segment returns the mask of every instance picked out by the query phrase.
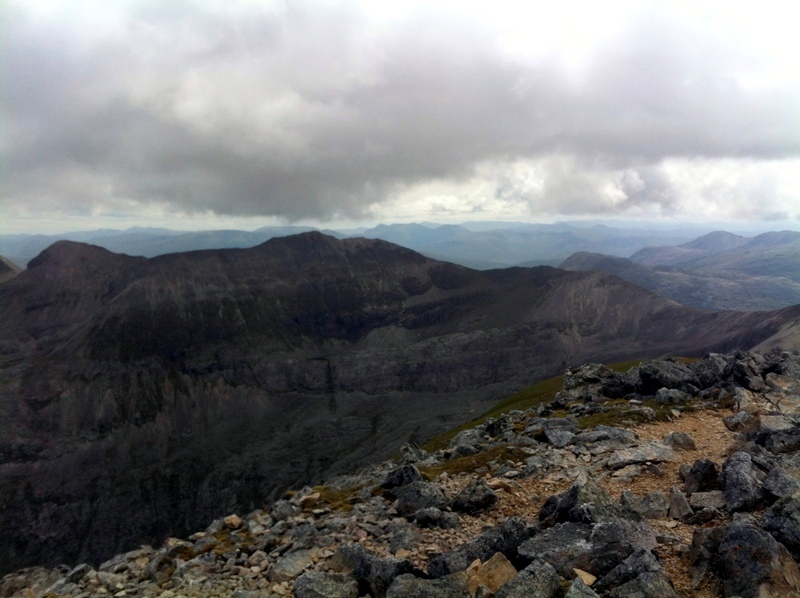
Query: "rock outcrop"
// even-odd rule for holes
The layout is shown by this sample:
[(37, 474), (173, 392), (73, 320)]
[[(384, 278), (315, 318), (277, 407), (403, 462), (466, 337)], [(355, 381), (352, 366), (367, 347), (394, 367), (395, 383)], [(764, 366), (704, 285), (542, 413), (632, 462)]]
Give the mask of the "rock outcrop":
[[(751, 395), (747, 407), (755, 423), (747, 433), (730, 431), (721, 421), (739, 406), (731, 401), (742, 380), (735, 375), (742, 363), (761, 363), (751, 375), (764, 377), (778, 371), (796, 371), (800, 357), (776, 353), (762, 357), (749, 354), (711, 355), (687, 366), (696, 371), (722, 359), (728, 364), (712, 384), (702, 383), (685, 405), (664, 407), (649, 424), (628, 419), (630, 402), (657, 405), (657, 398), (633, 392), (620, 399), (587, 398), (567, 405), (573, 437), (562, 447), (542, 433), (545, 428), (560, 429), (567, 414), (559, 406), (564, 396), (475, 425), (473, 434), (456, 436), (446, 448), (427, 453), (411, 446), (402, 452), (403, 464), (388, 460), (314, 488), (305, 487), (268, 507), (216, 520), (187, 539), (169, 538), (158, 548), (144, 546), (95, 566), (86, 564), (58, 569), (27, 569), (8, 574), (0, 583), (0, 594), (10, 596), (261, 596), (424, 596), (428, 597), (597, 596), (800, 596), (798, 501), (791, 489), (800, 479), (800, 451), (788, 451), (785, 444), (768, 443), (771, 437), (795, 432), (797, 425), (774, 427), (771, 417), (796, 422), (800, 396), (772, 387)], [(619, 452), (653, 445), (657, 438), (689, 437), (694, 445), (676, 451), (674, 460), (634, 462), (623, 476), (610, 458)], [(420, 511), (414, 511), (408, 498), (438, 505), (421, 509), (451, 516), (449, 526), (419, 525)], [(490, 489), (497, 498), (476, 509), (452, 509), (467, 497), (488, 495)], [(483, 439), (474, 452), (463, 456), (457, 451), (467, 437)], [(605, 377), (635, 382), (641, 367)], [(670, 371), (676, 363), (653, 361), (646, 367)], [(564, 393), (583, 388), (572, 379)]]

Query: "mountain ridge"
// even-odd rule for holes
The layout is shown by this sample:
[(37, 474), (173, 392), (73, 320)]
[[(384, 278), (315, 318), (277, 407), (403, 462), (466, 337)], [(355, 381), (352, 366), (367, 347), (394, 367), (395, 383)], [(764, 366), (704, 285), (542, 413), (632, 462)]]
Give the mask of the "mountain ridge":
[[(337, 239), (314, 232), (265, 242), (252, 249), (209, 250), (147, 258), (116, 255), (96, 247), (61, 243), (38, 257), (29, 269), (0, 287), (0, 498), (6, 506), (0, 520), (9, 540), (0, 549), (0, 559), (9, 569), (27, 564), (97, 559), (140, 543), (191, 530), (234, 506), (240, 510), (277, 497), (283, 490), (349, 470), (368, 459), (387, 457), (409, 438), (424, 438), (471, 417), (512, 392), (579, 362), (754, 347), (780, 335), (800, 319), (800, 308), (764, 313), (711, 313), (683, 307), (605, 273), (568, 272), (546, 267), (478, 271), (428, 258), (380, 239)], [(48, 541), (42, 542), (41, 526), (48, 528)]]

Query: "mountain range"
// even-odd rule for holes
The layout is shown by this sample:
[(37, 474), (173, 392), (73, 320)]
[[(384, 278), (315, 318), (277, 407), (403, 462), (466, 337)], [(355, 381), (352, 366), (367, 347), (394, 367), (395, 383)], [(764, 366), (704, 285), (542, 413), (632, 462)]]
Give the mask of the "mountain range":
[(35, 563), (93, 561), (140, 544), (194, 529), (224, 512), (249, 510), (284, 491), (392, 454), (403, 442), (422, 439), (467, 420), (509, 394), (571, 365), (675, 354), (700, 355), (710, 351), (793, 346), (800, 321), (800, 305), (768, 313), (709, 312), (683, 306), (604, 272), (573, 272), (544, 267), (479, 271), (436, 260), (383, 240), (342, 239), (313, 232), (272, 239), (253, 248), (195, 251), (148, 258), (115, 254), (95, 245), (58, 241), (29, 262), (27, 269), (0, 286), (0, 525), (4, 531), (0, 560), (5, 571)]
[[(674, 245), (689, 241), (709, 230), (692, 227), (666, 229), (646, 224), (636, 227), (624, 226), (614, 227), (596, 223), (572, 223), (538, 224), (487, 222), (474, 222), (455, 225), (445, 225), (430, 223), (381, 224), (375, 227), (335, 231), (326, 229), (320, 232), (340, 238), (357, 237), (381, 239), (407, 247), (430, 257), (479, 269), (486, 269), (519, 265), (556, 265), (574, 252), (585, 251), (627, 256), (651, 244)], [(181, 231), (159, 228), (133, 228), (126, 230), (101, 230), (66, 233), (58, 235), (0, 235), (0, 254), (23, 266), (51, 244), (59, 240), (69, 240), (97, 245), (114, 252), (151, 257), (164, 254), (207, 249), (252, 247), (272, 238), (316, 230), (310, 227), (292, 226), (270, 226), (251, 231), (231, 230)]]
[(800, 303), (800, 233), (791, 231), (765, 233), (749, 238), (718, 230), (678, 246), (659, 246), (643, 248), (628, 258), (592, 253), (580, 252), (572, 255), (558, 267), (569, 270), (599, 270), (608, 272), (683, 304), (713, 310), (735, 309), (744, 310), (767, 310)]

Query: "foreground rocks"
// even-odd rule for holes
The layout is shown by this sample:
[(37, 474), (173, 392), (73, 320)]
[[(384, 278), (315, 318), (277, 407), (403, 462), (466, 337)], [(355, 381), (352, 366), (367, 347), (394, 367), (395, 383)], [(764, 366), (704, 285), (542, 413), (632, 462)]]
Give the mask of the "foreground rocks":
[[(294, 595), (300, 597), (547, 597), (800, 596), (800, 451), (800, 428), (796, 423), (798, 358), (784, 352), (767, 355), (713, 355), (692, 364), (652, 360), (621, 375), (599, 365), (568, 372), (564, 389), (551, 401), (526, 411), (511, 412), (456, 436), (447, 448), (430, 453), (409, 445), (401, 451), (400, 462), (387, 461), (316, 488), (302, 488), (265, 509), (221, 518), (186, 539), (171, 538), (158, 548), (145, 546), (94, 566), (20, 570), (0, 580), (0, 596), (224, 596), (247, 598)], [(665, 400), (672, 390), (688, 395), (679, 402)]]

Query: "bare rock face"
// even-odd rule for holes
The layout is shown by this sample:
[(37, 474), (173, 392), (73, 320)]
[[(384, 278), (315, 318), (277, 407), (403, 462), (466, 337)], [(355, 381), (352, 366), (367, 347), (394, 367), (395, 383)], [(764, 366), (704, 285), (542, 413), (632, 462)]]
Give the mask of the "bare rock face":
[[(683, 308), (609, 275), (540, 268), (479, 272), (433, 260), (389, 243), (363, 239), (339, 241), (315, 232), (273, 240), (251, 249), (191, 252), (148, 259), (114, 254), (98, 247), (59, 241), (30, 262), (26, 270), (0, 285), (0, 525), (0, 572), (31, 564), (97, 562), (114, 553), (190, 531), (232, 509), (245, 513), (295, 487), (353, 469), (357, 465), (393, 454), (405, 441), (421, 439), (476, 416), (497, 399), (576, 363), (680, 353), (687, 355), (753, 346), (800, 317), (800, 310), (753, 314), (711, 314)], [(678, 367), (681, 388), (703, 383)], [(619, 392), (622, 382), (612, 376), (607, 379), (608, 392)], [(553, 446), (573, 441), (567, 434), (551, 434)], [(747, 369), (751, 387), (766, 372)], [(656, 372), (646, 384), (673, 380)]]

